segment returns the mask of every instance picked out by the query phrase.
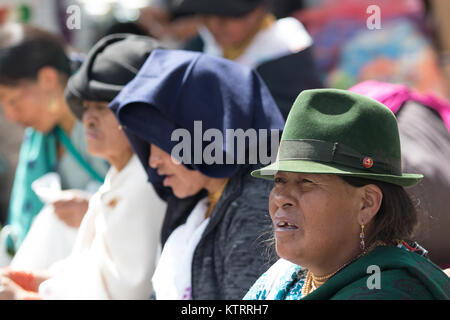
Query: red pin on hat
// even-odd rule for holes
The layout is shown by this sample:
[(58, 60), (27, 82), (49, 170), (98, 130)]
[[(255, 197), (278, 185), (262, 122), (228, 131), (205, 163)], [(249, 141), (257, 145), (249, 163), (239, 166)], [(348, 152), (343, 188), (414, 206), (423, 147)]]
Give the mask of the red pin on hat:
[(365, 157), (363, 160), (363, 166), (366, 168), (371, 168), (373, 165), (373, 159), (370, 157)]

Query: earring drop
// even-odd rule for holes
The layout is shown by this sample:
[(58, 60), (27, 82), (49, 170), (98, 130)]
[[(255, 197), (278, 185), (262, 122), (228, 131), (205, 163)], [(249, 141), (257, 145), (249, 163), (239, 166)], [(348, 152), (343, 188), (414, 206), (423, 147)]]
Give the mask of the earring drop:
[(364, 225), (361, 225), (360, 241), (360, 249), (364, 251), (365, 249), (365, 244), (364, 240), (365, 236), (364, 231)]

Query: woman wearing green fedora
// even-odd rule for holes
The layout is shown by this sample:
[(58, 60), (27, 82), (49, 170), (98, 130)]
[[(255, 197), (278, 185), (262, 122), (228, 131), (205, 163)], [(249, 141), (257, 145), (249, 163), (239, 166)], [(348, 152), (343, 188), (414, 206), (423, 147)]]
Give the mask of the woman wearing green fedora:
[(298, 97), (288, 117), (282, 137), (276, 162), (265, 168), (252, 172), (253, 176), (275, 181), (269, 200), (269, 210), (273, 223), (277, 253), (281, 257), (252, 287), (244, 299), (448, 299), (450, 295), (450, 279), (433, 263), (425, 257), (427, 252), (411, 239), (417, 220), (417, 213), (413, 203), (404, 188), (415, 185), (422, 179), (423, 175), (402, 173), (400, 143), (396, 119), (394, 115), (388, 108), (372, 99), (348, 91), (333, 89), (304, 90)]

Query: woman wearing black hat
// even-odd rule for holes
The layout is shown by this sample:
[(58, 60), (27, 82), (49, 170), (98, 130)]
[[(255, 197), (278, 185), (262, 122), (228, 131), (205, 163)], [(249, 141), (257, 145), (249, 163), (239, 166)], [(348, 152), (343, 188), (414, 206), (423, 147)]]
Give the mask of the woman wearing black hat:
[(282, 115), (286, 118), (290, 108), (300, 90), (323, 87), (320, 78), (316, 70), (311, 50), (312, 39), (299, 21), (291, 17), (276, 20), (270, 12), (271, 0), (187, 0), (174, 2), (172, 9), (175, 14), (186, 15), (196, 14), (201, 16), (204, 27), (200, 28), (198, 37), (194, 38), (186, 45), (185, 49), (203, 52), (209, 54), (226, 58), (256, 69), (262, 77), (279, 107)]
[(40, 272), (23, 272), (15, 270), (3, 270), (5, 282), (1, 297), (11, 294), (16, 298), (75, 299), (145, 299), (150, 297), (152, 292), (151, 277), (154, 272), (161, 225), (164, 216), (165, 204), (161, 201), (147, 181), (145, 172), (134, 154), (126, 137), (113, 113), (108, 107), (108, 102), (114, 98), (125, 84), (133, 78), (152, 50), (158, 46), (157, 42), (147, 37), (119, 34), (105, 37), (92, 48), (81, 68), (69, 81), (66, 91), (66, 99), (75, 116), (83, 121), (86, 131), (86, 138), (89, 152), (106, 159), (112, 166), (105, 179), (104, 185), (94, 194), (89, 203), (89, 207), (80, 227), (73, 251), (69, 257), (53, 265), (48, 271), (48, 275), (44, 275)]
[[(102, 159), (91, 156), (87, 153), (83, 126), (72, 114), (64, 99), (64, 89), (71, 72), (70, 60), (65, 52), (63, 43), (55, 36), (42, 30), (26, 25), (8, 24), (0, 27), (0, 104), (7, 119), (27, 127), (21, 149), (11, 196), (8, 217), (9, 230), (12, 236), (8, 248), (14, 252), (19, 248), (27, 233), (33, 220), (44, 205), (31, 188), (32, 182), (50, 172), (55, 171), (60, 175), (62, 189), (87, 189), (94, 192), (101, 184), (109, 165)], [(81, 218), (71, 220), (74, 216), (83, 217), (89, 200), (72, 193), (73, 201), (60, 201), (55, 211), (63, 221), (73, 227), (78, 227)], [(70, 223), (77, 219), (78, 223)]]

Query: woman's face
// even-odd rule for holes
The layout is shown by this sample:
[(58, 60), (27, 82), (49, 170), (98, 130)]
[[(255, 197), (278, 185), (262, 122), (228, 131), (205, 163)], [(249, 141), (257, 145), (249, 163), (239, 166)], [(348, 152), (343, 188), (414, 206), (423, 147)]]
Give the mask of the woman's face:
[(208, 16), (203, 16), (203, 22), (215, 39), (218, 44), (222, 47), (238, 46), (247, 40), (257, 27), (265, 13), (263, 9), (259, 8), (242, 17), (234, 17)]
[(330, 257), (342, 254), (343, 259), (350, 254), (347, 250), (354, 251), (359, 245), (359, 239), (360, 225), (358, 221), (358, 213), (361, 207), (361, 197), (356, 188), (348, 184), (336, 175), (316, 174), (305, 174), (286, 172), (279, 172), (275, 175), (274, 186), (270, 194), (269, 205), (269, 210), (273, 223), (277, 252), (279, 256), (299, 265), (307, 267), (332, 265)]
[(150, 148), (149, 164), (151, 168), (156, 169), (159, 175), (164, 176), (163, 185), (172, 188), (173, 193), (179, 198), (185, 198), (196, 194), (201, 190), (206, 187), (210, 179), (210, 178), (200, 173), (199, 171), (187, 169), (184, 165), (173, 161), (171, 155), (151, 143)]
[(112, 164), (111, 158), (115, 159), (128, 156), (131, 151), (131, 147), (123, 131), (120, 129), (118, 121), (113, 113), (108, 107), (108, 102), (84, 101), (84, 107), (85, 107), (82, 119), (84, 126), (88, 152), (93, 155), (105, 158)]
[(56, 124), (60, 115), (59, 114), (59, 110), (54, 110), (56, 105), (49, 104), (49, 98), (36, 82), (26, 81), (14, 86), (10, 86), (0, 85), (0, 104), (7, 120), (13, 122), (17, 123), (25, 127), (31, 127), (38, 131), (46, 133), (50, 131)]

